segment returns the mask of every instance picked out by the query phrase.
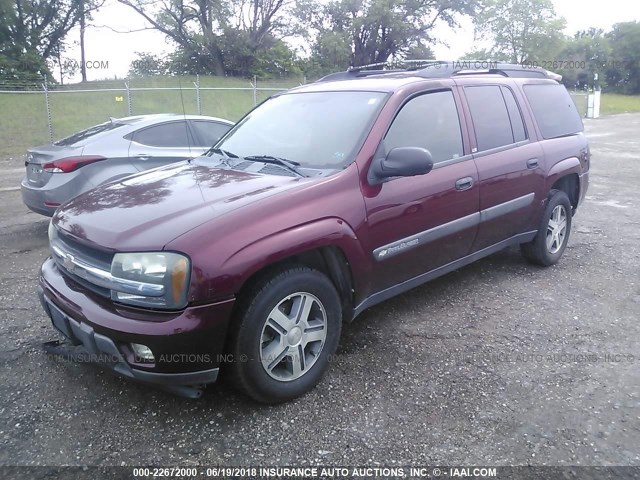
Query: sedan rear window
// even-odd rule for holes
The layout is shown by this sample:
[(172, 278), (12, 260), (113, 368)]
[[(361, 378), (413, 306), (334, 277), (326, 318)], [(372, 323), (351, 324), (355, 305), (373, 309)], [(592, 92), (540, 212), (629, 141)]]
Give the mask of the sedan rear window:
[(524, 92), (529, 102), (537, 123), (544, 138), (549, 139), (578, 133), (584, 130), (581, 118), (572, 99), (564, 86), (557, 84), (541, 84), (537, 85), (528, 85), (524, 86)]
[(73, 134), (54, 143), (57, 146), (72, 146), (78, 143), (101, 133), (111, 131), (124, 126), (124, 124), (110, 121), (89, 128)]

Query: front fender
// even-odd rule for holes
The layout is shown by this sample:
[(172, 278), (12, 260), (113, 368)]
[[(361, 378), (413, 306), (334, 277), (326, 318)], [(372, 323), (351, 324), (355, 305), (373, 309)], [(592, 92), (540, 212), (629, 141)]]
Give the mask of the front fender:
[(238, 250), (228, 258), (221, 266), (221, 273), (225, 280), (225, 290), (231, 294), (236, 294), (244, 283), (253, 275), (264, 268), (291, 257), (315, 249), (327, 246), (333, 246), (339, 248), (344, 254), (350, 266), (356, 292), (360, 290), (361, 279), (367, 278), (367, 274), (371, 269), (371, 263), (365, 254), (361, 244), (353, 229), (343, 219), (332, 217), (317, 220), (281, 231), (260, 239)]

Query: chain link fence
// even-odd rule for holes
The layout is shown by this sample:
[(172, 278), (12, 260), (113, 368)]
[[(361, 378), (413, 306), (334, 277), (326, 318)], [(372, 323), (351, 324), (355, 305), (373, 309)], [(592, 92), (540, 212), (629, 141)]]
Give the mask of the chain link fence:
[(570, 94), (579, 113), (580, 113), (581, 117), (585, 118), (587, 114), (588, 108), (588, 93), (581, 91), (570, 91)]
[[(246, 79), (197, 75), (176, 77), (172, 76), (131, 78), (123, 80), (109, 80), (69, 85), (52, 84), (42, 77), (14, 79), (0, 78), (0, 156), (6, 157), (21, 156), (29, 147), (51, 142), (93, 125), (115, 118), (133, 115), (159, 113), (180, 113), (208, 115), (236, 121), (254, 106), (276, 92), (307, 83), (305, 76), (270, 80)], [(571, 95), (581, 115), (587, 116), (587, 92), (574, 91)]]
[(133, 115), (160, 113), (179, 113), (208, 115), (236, 121), (245, 113), (272, 94), (306, 83), (306, 77), (285, 78), (271, 80), (243, 79), (197, 75), (177, 77), (150, 77), (100, 81), (69, 85), (52, 84), (42, 77), (16, 81), (0, 80), (0, 111), (2, 118), (0, 125), (0, 156), (21, 156), (28, 147), (51, 142), (93, 125), (115, 118)]

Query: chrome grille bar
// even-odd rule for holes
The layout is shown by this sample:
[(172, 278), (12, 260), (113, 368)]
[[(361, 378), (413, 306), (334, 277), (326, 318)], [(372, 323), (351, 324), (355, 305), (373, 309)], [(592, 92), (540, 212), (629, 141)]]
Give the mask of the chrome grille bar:
[(91, 265), (75, 257), (71, 254), (66, 252), (58, 246), (52, 243), (51, 248), (54, 258), (59, 265), (71, 274), (83, 279), (97, 286), (111, 290), (130, 294), (154, 297), (159, 297), (164, 295), (164, 285), (141, 282), (115, 277), (110, 272)]

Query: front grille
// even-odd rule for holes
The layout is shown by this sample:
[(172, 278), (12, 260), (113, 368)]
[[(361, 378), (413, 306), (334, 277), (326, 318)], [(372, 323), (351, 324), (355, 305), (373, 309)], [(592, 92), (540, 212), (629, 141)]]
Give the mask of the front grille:
[(93, 266), (106, 270), (110, 270), (114, 254), (110, 252), (90, 247), (76, 240), (72, 237), (64, 232), (56, 229), (58, 244), (63, 246), (63, 250), (74, 255)]
[[(104, 271), (110, 271), (113, 253), (108, 252), (86, 246), (74, 239), (69, 235), (62, 232), (57, 229), (53, 229), (54, 233), (50, 241), (50, 247), (55, 247), (61, 251), (66, 255), (70, 255), (86, 264)], [(69, 270), (57, 255), (53, 254), (52, 256), (61, 272), (66, 276), (85, 288), (94, 292), (106, 298), (110, 298), (110, 290), (106, 288), (96, 285), (85, 279), (80, 277)]]

